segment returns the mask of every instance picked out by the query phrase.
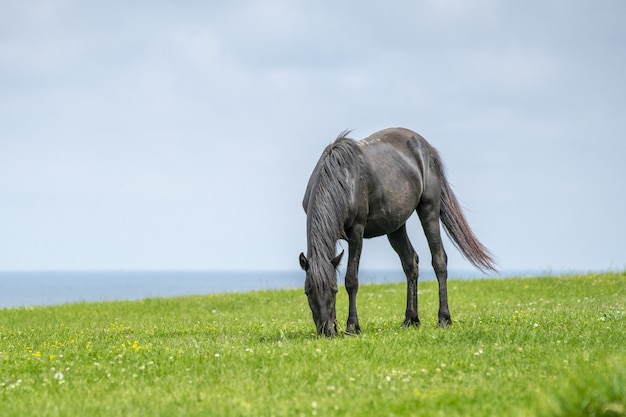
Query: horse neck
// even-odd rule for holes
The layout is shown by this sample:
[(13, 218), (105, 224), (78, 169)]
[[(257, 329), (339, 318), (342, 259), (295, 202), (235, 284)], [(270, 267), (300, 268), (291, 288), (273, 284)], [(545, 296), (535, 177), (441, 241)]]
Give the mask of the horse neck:
[(316, 190), (310, 202), (309, 206), (307, 220), (308, 244), (309, 256), (329, 260), (335, 257), (336, 243), (340, 238), (345, 238), (344, 225), (344, 221), (349, 208), (347, 205), (347, 199), (335, 198), (325, 190)]
[(307, 235), (308, 245), (307, 254), (312, 272), (307, 274), (312, 280), (314, 286), (319, 290), (326, 288), (337, 288), (337, 282), (335, 270), (331, 266), (331, 260), (335, 258), (336, 246), (336, 242), (342, 235), (342, 224), (338, 216), (330, 216), (326, 210), (320, 210), (314, 203), (309, 205), (307, 220)]
[(339, 139), (329, 147), (316, 169), (316, 176), (309, 200), (307, 214), (307, 226), (310, 255), (317, 255), (324, 256), (330, 259), (334, 258), (337, 240), (345, 237), (344, 223), (350, 211), (357, 180), (360, 176), (359, 151), (354, 141), (345, 139)]
[(308, 256), (312, 258), (326, 259), (327, 260), (332, 259), (335, 255), (336, 242), (341, 238), (340, 226), (335, 222), (330, 223), (324, 222), (319, 222), (311, 221), (308, 227)]

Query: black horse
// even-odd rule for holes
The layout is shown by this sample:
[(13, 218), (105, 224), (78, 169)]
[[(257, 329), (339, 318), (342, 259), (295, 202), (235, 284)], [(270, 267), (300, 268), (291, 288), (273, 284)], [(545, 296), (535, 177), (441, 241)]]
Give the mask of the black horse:
[(349, 243), (349, 256), (345, 280), (345, 284), (349, 299), (349, 312), (346, 329), (347, 335), (360, 333), (356, 304), (358, 285), (358, 270), (363, 238), (371, 238), (386, 234), (392, 247), (399, 255), (407, 280), (407, 300), (404, 326), (419, 325), (417, 295), (418, 269), (418, 257), (408, 238), (405, 223), (414, 211), (418, 213), (432, 256), (432, 263), (439, 285), (438, 326), (445, 327), (452, 324), (447, 299), (447, 256), (443, 247), (440, 232), (440, 218), (448, 235), (464, 256), (478, 269), (495, 271), (494, 261), (490, 253), (477, 239), (466, 222), (459, 204), (446, 179), (442, 162), (437, 152), (423, 137), (408, 129), (394, 128), (380, 131), (360, 141), (347, 139), (348, 132), (344, 132), (324, 150), (309, 180), (302, 204), (307, 215), (307, 256), (300, 254), (300, 265), (306, 272), (305, 290), (318, 334), (333, 337), (337, 332), (335, 305), (337, 289), (336, 269), (344, 253), (336, 255), (336, 242), (341, 238)]

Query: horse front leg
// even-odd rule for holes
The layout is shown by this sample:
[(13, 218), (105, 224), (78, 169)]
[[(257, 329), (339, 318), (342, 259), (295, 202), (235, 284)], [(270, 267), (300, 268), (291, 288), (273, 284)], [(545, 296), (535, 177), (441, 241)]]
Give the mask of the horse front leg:
[(354, 230), (352, 236), (349, 240), (349, 256), (345, 280), (345, 286), (349, 299), (349, 309), (346, 330), (346, 334), (351, 335), (359, 334), (361, 330), (358, 319), (356, 303), (358, 288), (358, 272), (363, 240), (363, 230)]

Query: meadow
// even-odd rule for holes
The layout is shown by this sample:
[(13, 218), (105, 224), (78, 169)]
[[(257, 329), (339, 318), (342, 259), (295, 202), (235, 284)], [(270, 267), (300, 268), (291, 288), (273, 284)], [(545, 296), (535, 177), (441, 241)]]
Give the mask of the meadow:
[[(626, 416), (626, 272), (575, 276), (449, 281), (450, 307), (454, 324), (448, 329), (436, 329), (437, 291), (435, 282), (420, 283), (420, 328), (401, 328), (405, 302), (405, 284), (362, 285), (358, 300), (362, 334), (355, 337), (317, 338), (303, 289), (224, 294), (126, 302), (90, 303), (0, 310), (0, 416), (334, 416)], [(340, 290), (337, 303), (340, 326), (347, 316), (347, 295)]]

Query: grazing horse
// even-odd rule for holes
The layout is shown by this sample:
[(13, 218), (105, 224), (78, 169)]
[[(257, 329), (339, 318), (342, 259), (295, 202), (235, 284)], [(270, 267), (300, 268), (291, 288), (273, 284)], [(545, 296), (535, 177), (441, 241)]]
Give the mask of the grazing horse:
[(407, 279), (407, 298), (404, 326), (419, 325), (417, 294), (418, 278), (418, 256), (408, 239), (405, 223), (414, 211), (418, 213), (432, 256), (432, 263), (439, 285), (438, 325), (443, 328), (452, 324), (447, 300), (447, 256), (443, 247), (440, 232), (440, 218), (449, 237), (462, 254), (478, 269), (495, 271), (494, 260), (488, 250), (478, 241), (466, 221), (459, 204), (446, 179), (442, 162), (436, 150), (419, 134), (403, 128), (384, 129), (358, 142), (347, 138), (348, 132), (344, 132), (324, 150), (309, 180), (303, 201), (303, 207), (307, 216), (307, 256), (301, 253), (299, 259), (302, 269), (306, 271), (305, 290), (318, 334), (333, 337), (337, 332), (335, 305), (337, 289), (336, 269), (344, 253), (336, 255), (336, 242), (340, 239), (347, 240), (349, 253), (345, 282), (349, 300), (349, 312), (346, 329), (346, 334), (358, 334), (360, 330), (356, 305), (358, 286), (358, 271), (363, 239), (386, 235), (391, 245), (398, 255)]

